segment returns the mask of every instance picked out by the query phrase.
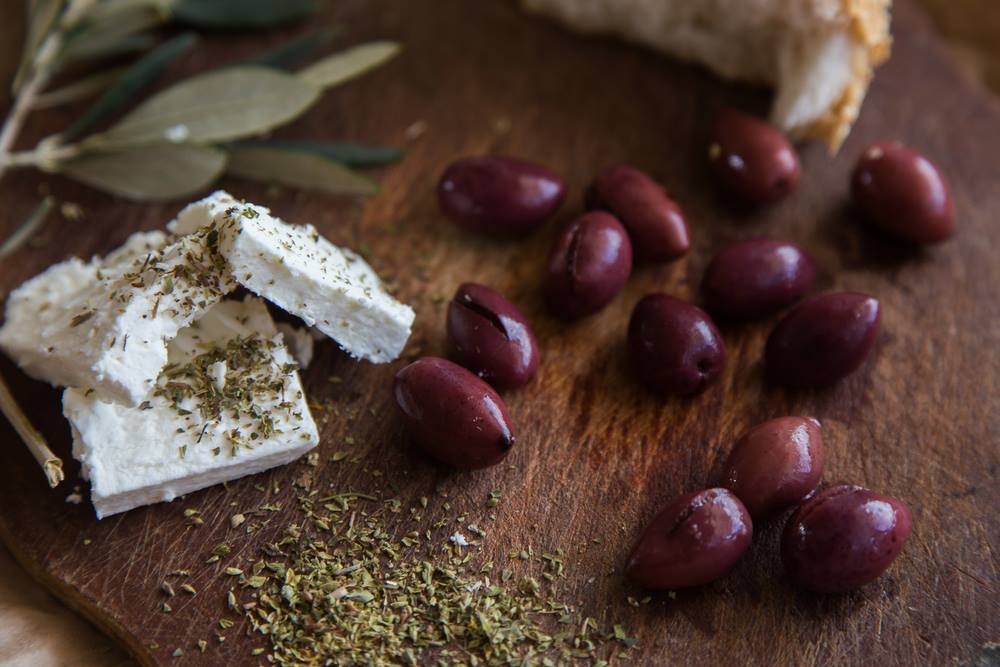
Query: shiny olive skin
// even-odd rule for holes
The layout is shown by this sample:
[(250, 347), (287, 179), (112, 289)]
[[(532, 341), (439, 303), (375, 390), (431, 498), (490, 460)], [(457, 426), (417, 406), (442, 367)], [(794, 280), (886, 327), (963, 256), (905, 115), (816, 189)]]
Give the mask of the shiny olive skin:
[(707, 310), (718, 317), (732, 320), (749, 319), (763, 316), (797, 302), (812, 288), (816, 273), (815, 264), (810, 256), (798, 245), (790, 242), (763, 238), (759, 238), (729, 244), (712, 258), (701, 283), (702, 294)]
[(837, 593), (853, 590), (875, 579), (887, 569), (902, 550), (911, 531), (912, 520), (909, 508), (899, 500), (878, 494), (858, 486), (839, 485), (823, 490), (800, 506), (790, 517), (782, 533), (781, 554), (786, 572), (795, 584), (807, 590), (822, 593)]
[(755, 425), (739, 438), (726, 462), (721, 486), (729, 489), (738, 496), (755, 519), (770, 516), (776, 512), (800, 502), (814, 490), (821, 479), (825, 457), (820, 424), (815, 418), (789, 416), (774, 419)]
[(730, 571), (746, 551), (751, 541), (753, 529), (751, 517), (739, 499), (727, 489), (713, 488), (684, 495), (676, 499), (656, 516), (641, 535), (627, 562), (625, 574), (634, 584), (651, 589), (672, 589), (699, 586), (720, 578)]
[(717, 115), (712, 128), (709, 145), (709, 160), (716, 177), (725, 190), (746, 202), (754, 204), (769, 204), (784, 198), (798, 185), (801, 171), (797, 154), (785, 135), (769, 124), (752, 116), (733, 109), (725, 109)]
[(540, 359), (538, 343), (530, 325), (519, 309), (497, 292), (480, 284), (467, 283), (460, 285), (448, 307), (446, 327), (450, 357), (498, 389), (512, 389), (526, 384), (536, 373)]
[(445, 215), (458, 225), (476, 232), (499, 236), (522, 236), (544, 223), (561, 205), (565, 198), (566, 188), (563, 179), (549, 169), (532, 163), (500, 156), (462, 158), (448, 166), (440, 180), (437, 191), (440, 208)]
[(564, 319), (575, 319), (597, 312), (610, 302), (624, 286), (632, 270), (632, 245), (624, 228), (616, 218), (606, 212), (589, 212), (565, 226), (557, 238), (549, 255), (543, 279), (543, 295), (550, 312)]
[(640, 300), (634, 308), (628, 328), (628, 351), (635, 371), (650, 388), (658, 392), (688, 395), (699, 393), (720, 376), (724, 368), (726, 355), (723, 339), (708, 314), (694, 305), (665, 294), (650, 294)]
[(921, 154), (898, 142), (885, 142), (872, 145), (860, 157), (851, 178), (852, 198), (868, 221), (894, 236), (916, 244), (932, 244), (942, 242), (953, 234), (955, 223), (954, 205), (946, 181), (936, 166)]
[(510, 420), (504, 402), (492, 387), (466, 369), (448, 360), (434, 357), (424, 357), (401, 369), (395, 376), (394, 395), (410, 437), (430, 456), (455, 468), (474, 469), (495, 465), (505, 458), (515, 442)]
[(860, 366), (872, 349), (878, 330), (880, 319), (880, 304), (876, 299), (860, 293), (832, 293), (812, 297), (793, 308), (776, 326), (768, 338), (765, 350), (766, 367), (771, 378), (788, 386), (802, 388), (817, 388), (826, 386), (848, 375)]
[(627, 229), (633, 243), (637, 258), (653, 262), (662, 262), (674, 259), (686, 253), (690, 246), (687, 223), (679, 205), (667, 195), (663, 187), (642, 171), (626, 165), (617, 165), (601, 172), (587, 190), (585, 196), (585, 205), (590, 210), (605, 210), (615, 215)]

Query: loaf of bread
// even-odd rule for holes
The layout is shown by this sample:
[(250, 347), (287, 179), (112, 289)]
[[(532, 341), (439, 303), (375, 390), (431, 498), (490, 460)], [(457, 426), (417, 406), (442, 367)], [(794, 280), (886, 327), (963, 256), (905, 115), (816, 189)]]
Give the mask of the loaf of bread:
[(580, 31), (615, 34), (646, 45), (677, 58), (702, 64), (725, 78), (769, 85), (776, 90), (770, 121), (794, 137), (823, 139), (834, 152), (847, 136), (857, 116), (875, 67), (887, 58), (890, 50), (889, 15), (891, 0), (521, 0), (526, 8), (552, 16)]

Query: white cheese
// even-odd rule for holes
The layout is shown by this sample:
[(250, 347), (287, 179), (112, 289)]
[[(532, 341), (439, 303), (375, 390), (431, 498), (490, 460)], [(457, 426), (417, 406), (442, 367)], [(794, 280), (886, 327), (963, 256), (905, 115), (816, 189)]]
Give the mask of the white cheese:
[(75, 258), (54, 266), (16, 289), (7, 303), (5, 324), (0, 330), (0, 346), (27, 374), (55, 385), (92, 389), (99, 398), (134, 406), (146, 398), (167, 358), (167, 344), (179, 330), (193, 321), (236, 286), (218, 249), (220, 233), (213, 227), (207, 227), (175, 240), (159, 232), (135, 234), (126, 244), (103, 260), (93, 259), (88, 265)]
[[(291, 462), (318, 444), (318, 434), (291, 359), (262, 301), (249, 297), (244, 301), (222, 301), (213, 306), (195, 325), (182, 329), (169, 346), (170, 360), (146, 402), (135, 408), (101, 401), (85, 390), (69, 389), (64, 393), (63, 409), (73, 428), (73, 455), (82, 463), (83, 473), (91, 482), (91, 498), (99, 518), (151, 503), (170, 500), (196, 490)], [(224, 382), (218, 382), (219, 365), (224, 372)], [(223, 390), (213, 392), (221, 383)]]
[(339, 248), (320, 236), (311, 225), (290, 225), (272, 216), (267, 208), (239, 202), (226, 192), (218, 191), (205, 199), (187, 206), (168, 227), (174, 233), (185, 234), (214, 223), (223, 231), (219, 249), (229, 263), (235, 279), (248, 289), (300, 318), (332, 338), (351, 355), (377, 363), (388, 362), (399, 356), (410, 333), (415, 312), (387, 293), (373, 270), (360, 256), (349, 250)]

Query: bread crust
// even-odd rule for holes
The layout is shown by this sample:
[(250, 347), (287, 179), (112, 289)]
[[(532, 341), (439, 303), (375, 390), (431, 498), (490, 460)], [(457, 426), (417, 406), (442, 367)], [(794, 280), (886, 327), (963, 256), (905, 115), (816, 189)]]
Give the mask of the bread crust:
[[(771, 85), (785, 93), (785, 101), (801, 98), (808, 113), (774, 113), (771, 120), (793, 137), (823, 140), (834, 153), (845, 139), (857, 117), (876, 66), (887, 60), (890, 52), (889, 15), (891, 0), (520, 0), (527, 9), (550, 15), (579, 31), (612, 33), (680, 59), (702, 63), (724, 78)], [(798, 65), (798, 75), (810, 71), (800, 64), (807, 61), (808, 48), (832, 36), (847, 46), (835, 58), (838, 75), (825, 81), (787, 75)]]
[(802, 136), (821, 140), (827, 143), (831, 153), (836, 153), (848, 135), (858, 116), (876, 67), (887, 60), (891, 52), (891, 35), (889, 29), (891, 0), (842, 0), (842, 12), (847, 16), (850, 35), (859, 48), (852, 53), (851, 64), (851, 78), (838, 100), (801, 132)]

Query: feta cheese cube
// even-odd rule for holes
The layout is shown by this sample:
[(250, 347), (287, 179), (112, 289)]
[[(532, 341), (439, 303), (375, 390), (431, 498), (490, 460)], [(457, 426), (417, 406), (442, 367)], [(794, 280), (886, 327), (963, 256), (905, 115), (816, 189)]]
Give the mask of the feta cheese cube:
[(186, 207), (168, 227), (173, 233), (186, 234), (214, 223), (222, 232), (220, 251), (228, 262), (237, 282), (331, 337), (351, 355), (377, 363), (388, 362), (399, 356), (409, 336), (414, 314), (411, 308), (397, 301), (386, 292), (375, 272), (360, 256), (349, 250), (339, 248), (320, 236), (311, 225), (290, 225), (272, 216), (267, 208), (239, 202), (226, 192), (219, 191)]
[(243, 301), (219, 301), (193, 325), (181, 330), (169, 345), (169, 364), (164, 368), (147, 400), (136, 408), (102, 401), (92, 391), (70, 388), (64, 393), (63, 410), (73, 429), (73, 454), (82, 464), (84, 476), (90, 480), (92, 502), (100, 518), (152, 503), (170, 500), (193, 491), (291, 462), (317, 445), (319, 438), (294, 364), (264, 304), (251, 296)]
[(75, 258), (54, 266), (17, 288), (8, 299), (5, 324), (0, 329), (0, 346), (27, 374), (55, 385), (93, 389), (97, 397), (134, 407), (147, 397), (167, 359), (167, 342), (236, 286), (219, 251), (220, 231), (211, 225), (175, 240), (160, 232), (134, 234), (125, 245), (102, 260), (96, 258), (86, 264)]

